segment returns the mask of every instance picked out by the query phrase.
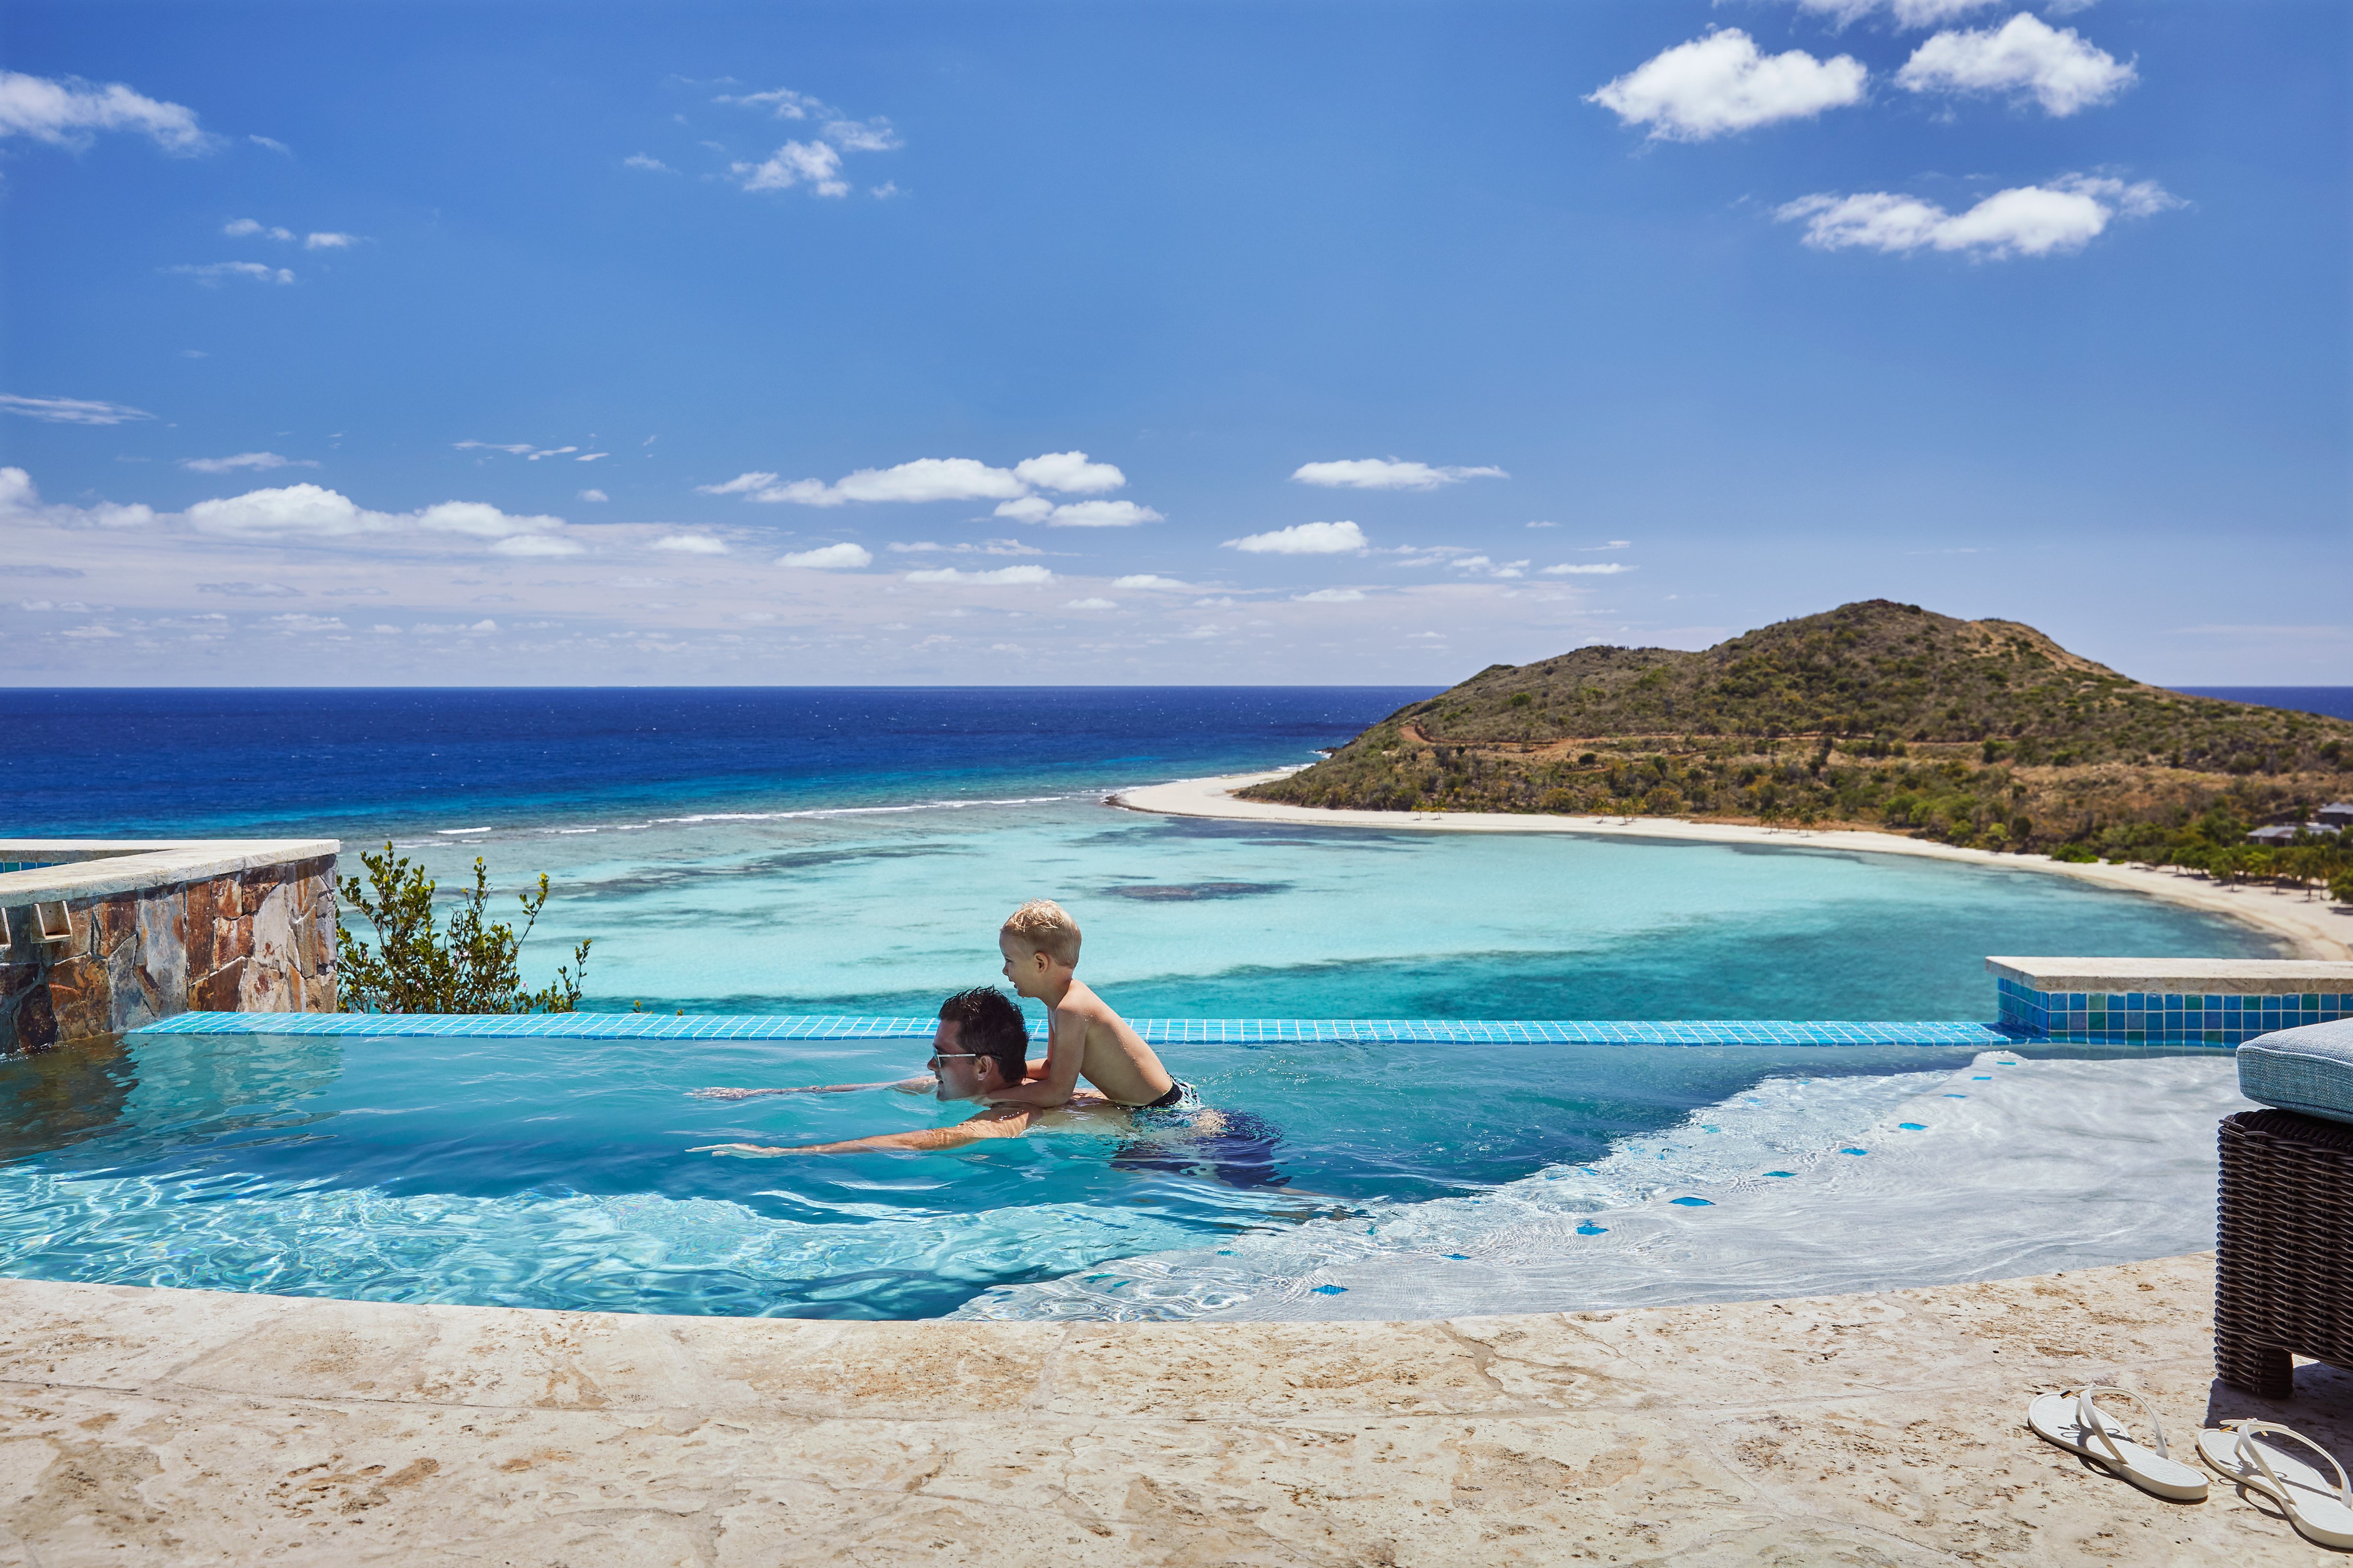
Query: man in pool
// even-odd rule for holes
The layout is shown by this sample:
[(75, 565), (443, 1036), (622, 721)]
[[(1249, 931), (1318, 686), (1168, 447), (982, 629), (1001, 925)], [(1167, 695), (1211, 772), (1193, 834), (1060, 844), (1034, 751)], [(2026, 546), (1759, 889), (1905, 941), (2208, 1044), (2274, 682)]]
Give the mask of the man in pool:
[[(950, 995), (940, 1009), (931, 1061), (932, 1075), (884, 1084), (828, 1086), (807, 1092), (833, 1092), (863, 1088), (892, 1088), (916, 1093), (928, 1087), (939, 1101), (990, 1100), (1023, 1082), (1029, 1072), (1027, 1026), (1017, 1006), (995, 987), (978, 987)], [(965, 1121), (950, 1127), (914, 1130), (822, 1144), (784, 1147), (735, 1143), (702, 1146), (690, 1151), (743, 1157), (891, 1151), (934, 1152), (959, 1148), (988, 1139), (1018, 1137), (1066, 1112), (1117, 1112), (1103, 1096), (1077, 1089), (1051, 1104), (987, 1104)], [(786, 1090), (703, 1090), (705, 1097), (739, 1098)]]

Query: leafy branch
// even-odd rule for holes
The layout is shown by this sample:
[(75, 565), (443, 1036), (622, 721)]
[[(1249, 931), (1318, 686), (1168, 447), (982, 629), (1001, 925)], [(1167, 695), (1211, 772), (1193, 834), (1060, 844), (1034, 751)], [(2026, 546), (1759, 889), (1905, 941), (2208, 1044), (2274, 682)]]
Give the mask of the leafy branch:
[(436, 929), (433, 905), (438, 885), (386, 842), (381, 853), (361, 853), (367, 878), (339, 877), (338, 890), (344, 902), (363, 915), (376, 936), (373, 949), (347, 925), (338, 925), (339, 1005), (343, 1012), (469, 1014), (559, 1013), (576, 1010), (593, 938), (579, 942), (571, 966), (559, 967), (555, 980), (536, 992), (524, 990), (517, 958), (549, 896), (549, 877), (540, 874), (535, 891), (518, 895), (524, 917), (522, 931), (484, 918), (488, 900), (486, 861), (475, 858), (473, 888), (459, 894), (444, 932)]

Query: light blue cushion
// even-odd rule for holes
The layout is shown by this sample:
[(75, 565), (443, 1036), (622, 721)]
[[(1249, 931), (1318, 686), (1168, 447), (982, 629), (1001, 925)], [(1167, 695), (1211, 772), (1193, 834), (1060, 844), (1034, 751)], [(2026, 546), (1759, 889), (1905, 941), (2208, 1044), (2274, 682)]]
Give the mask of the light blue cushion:
[(2277, 1031), (2245, 1042), (2236, 1051), (2240, 1091), (2245, 1098), (2263, 1104), (2353, 1124), (2353, 1017)]

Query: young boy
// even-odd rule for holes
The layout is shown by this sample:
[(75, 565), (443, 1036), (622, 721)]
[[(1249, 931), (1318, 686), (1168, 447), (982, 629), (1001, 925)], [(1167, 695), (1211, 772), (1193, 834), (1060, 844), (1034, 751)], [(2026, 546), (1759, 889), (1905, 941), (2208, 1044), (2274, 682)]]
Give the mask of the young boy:
[(1004, 973), (1020, 996), (1042, 1001), (1050, 1011), (1049, 1049), (1043, 1067), (1023, 1083), (990, 1091), (987, 1099), (997, 1105), (1059, 1107), (1070, 1100), (1082, 1076), (1112, 1102), (1132, 1109), (1165, 1110), (1181, 1105), (1190, 1088), (1174, 1079), (1142, 1037), (1073, 973), (1081, 945), (1081, 931), (1069, 914), (1050, 900), (1033, 900), (1021, 906), (1003, 923), (998, 939)]

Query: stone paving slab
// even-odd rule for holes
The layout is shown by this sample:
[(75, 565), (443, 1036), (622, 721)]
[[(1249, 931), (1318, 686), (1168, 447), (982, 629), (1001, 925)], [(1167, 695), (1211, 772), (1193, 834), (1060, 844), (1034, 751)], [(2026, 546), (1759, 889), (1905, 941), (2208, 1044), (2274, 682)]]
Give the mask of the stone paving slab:
[(2211, 1256), (2202, 1255), (2030, 1279), (1852, 1297), (1418, 1322), (1258, 1324), (868, 1323), (535, 1312), (0, 1280), (0, 1564), (340, 1563), (423, 1564), (1778, 1564), (2305, 1563), (2337, 1557), (2297, 1538), (2272, 1508), (2218, 1485), (2203, 1505), (2162, 1503), (2033, 1438), (2022, 1422), (2031, 1394), (2092, 1381), (2125, 1381), (2150, 1396), (2180, 1440), (2224, 1415), (2272, 1415), (2353, 1457), (2353, 1376), (2307, 1363), (2295, 1402), (2271, 1406), (2211, 1384)]

